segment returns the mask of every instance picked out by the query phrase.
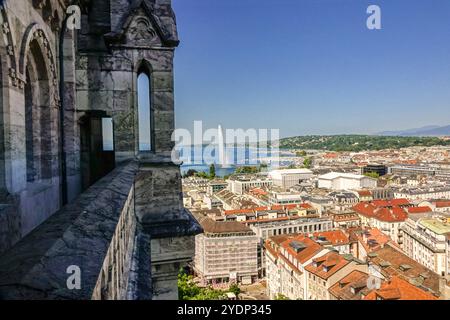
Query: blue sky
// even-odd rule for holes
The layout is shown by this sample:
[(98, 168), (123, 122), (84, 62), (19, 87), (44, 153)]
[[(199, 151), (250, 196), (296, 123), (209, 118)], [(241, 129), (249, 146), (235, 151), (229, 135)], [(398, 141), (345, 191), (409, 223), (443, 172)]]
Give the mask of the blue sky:
[[(282, 136), (314, 134), (367, 133), (418, 127), (426, 125), (450, 125), (450, 0), (444, 0), (172, 0), (176, 14), (181, 43), (176, 52), (175, 65), (176, 127), (190, 129), (194, 120), (202, 120), (205, 127), (215, 127), (220, 123), (226, 128), (279, 128)], [(382, 13), (382, 30), (367, 30), (366, 25), (366, 8), (372, 4), (380, 5)]]

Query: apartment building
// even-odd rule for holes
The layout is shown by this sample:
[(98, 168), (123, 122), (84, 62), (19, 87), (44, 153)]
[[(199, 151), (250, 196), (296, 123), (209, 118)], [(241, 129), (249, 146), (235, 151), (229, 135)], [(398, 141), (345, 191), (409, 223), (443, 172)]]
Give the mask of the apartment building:
[(206, 207), (210, 210), (215, 209), (213, 208), (218, 208), (222, 207), (222, 203), (215, 195), (207, 193), (208, 194), (204, 194), (203, 198), (203, 202)]
[(251, 229), (239, 222), (220, 222), (204, 217), (199, 217), (198, 220), (202, 227), (204, 232), (195, 237), (195, 248), (194, 269), (196, 273), (202, 280), (203, 284), (223, 283), (236, 282), (246, 284), (250, 284), (258, 278), (258, 249), (259, 239)]
[(325, 248), (329, 248), (335, 250), (341, 254), (350, 254), (350, 240), (348, 235), (343, 230), (337, 229), (338, 230), (333, 230), (313, 233), (311, 238)]
[(298, 204), (304, 202), (304, 198), (300, 193), (283, 191), (277, 190), (270, 190), (268, 200), (270, 205), (279, 205)]
[(380, 230), (387, 235), (391, 237), (391, 239), (398, 243), (402, 243), (402, 234), (400, 231), (401, 226), (402, 226), (407, 218), (408, 214), (405, 210), (409, 204), (408, 200), (400, 199), (395, 199), (390, 201), (379, 200), (370, 202), (361, 202), (354, 206), (353, 209), (361, 218), (361, 225), (376, 228)]
[(363, 300), (437, 300), (437, 297), (406, 281), (397, 276), (393, 276), (389, 281), (382, 283), (380, 288), (372, 291), (365, 296)]
[(425, 206), (429, 207), (435, 212), (448, 213), (446, 212), (450, 213), (450, 201), (448, 200), (426, 200), (424, 201), (419, 203), (418, 205), (421, 206)]
[(344, 229), (348, 228), (359, 227), (361, 223), (359, 215), (353, 212), (354, 211), (348, 212), (350, 211), (346, 211), (342, 212), (331, 212), (331, 214), (333, 222), (333, 226), (336, 228), (344, 228)]
[(353, 271), (357, 270), (361, 272), (368, 273), (368, 265), (361, 261), (356, 260), (352, 255), (341, 255), (333, 251), (319, 257), (314, 258), (310, 264), (305, 267), (306, 274), (308, 283), (307, 288), (308, 288), (307, 297), (308, 300), (331, 300), (330, 288), (340, 280)]
[(334, 209), (338, 211), (345, 211), (349, 208), (356, 204), (360, 201), (359, 197), (354, 192), (348, 191), (344, 191), (340, 190), (342, 191), (335, 191), (328, 193), (328, 197), (332, 197), (334, 205)]
[(284, 235), (269, 238), (265, 243), (267, 284), (267, 296), (273, 299), (280, 294), (287, 297), (292, 300), (299, 299), (303, 300), (308, 298), (308, 285), (305, 268), (314, 258), (329, 252), (316, 242), (303, 235), (291, 236)]
[(388, 243), (368, 254), (368, 262), (375, 267), (379, 269), (381, 274), (385, 280), (388, 280), (395, 276), (399, 277), (414, 285), (419, 287), (437, 297), (444, 299), (449, 299), (450, 297), (445, 293), (450, 291), (448, 286), (445, 282), (441, 282), (441, 276), (411, 258), (407, 255), (394, 243)]
[(352, 254), (359, 259), (365, 261), (367, 260), (367, 256), (372, 252), (382, 247), (386, 244), (392, 241), (391, 238), (376, 228), (365, 227), (367, 228), (363, 228), (350, 231), (350, 238), (354, 239), (356, 246), (353, 247), (354, 251), (352, 251)]
[(255, 232), (257, 236), (264, 240), (270, 237), (278, 235), (289, 234), (293, 234), (302, 233), (311, 234), (315, 232), (332, 230), (333, 226), (333, 222), (328, 218), (301, 218), (277, 221), (269, 221), (267, 222), (262, 220), (253, 222), (249, 224), (249, 227)]
[(412, 187), (408, 188), (399, 188), (394, 190), (394, 198), (405, 198), (409, 200), (417, 200), (440, 199), (450, 199), (450, 186), (442, 186), (437, 186)]
[(216, 193), (228, 187), (228, 183), (227, 182), (223, 180), (216, 179), (214, 180), (209, 182), (206, 188), (207, 194), (211, 196), (215, 193)]
[(438, 274), (445, 276), (448, 274), (447, 240), (447, 235), (450, 231), (450, 215), (437, 215), (434, 213), (426, 213), (424, 214), (410, 214), (402, 228), (403, 234), (403, 242), (400, 246), (406, 254), (413, 259)]
[(370, 276), (366, 273), (357, 270), (356, 269), (330, 287), (329, 292), (331, 300), (360, 300), (365, 298), (372, 290), (368, 286)]

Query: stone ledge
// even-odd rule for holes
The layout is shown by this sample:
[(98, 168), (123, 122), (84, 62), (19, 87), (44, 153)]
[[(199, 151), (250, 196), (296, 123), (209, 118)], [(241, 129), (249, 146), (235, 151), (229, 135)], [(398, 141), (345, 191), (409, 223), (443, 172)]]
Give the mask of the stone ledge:
[[(138, 168), (138, 163), (134, 161), (121, 165), (86, 191), (73, 203), (66, 206), (51, 217), (18, 243), (4, 255), (0, 257), (0, 299), (91, 299), (98, 278), (107, 252), (116, 229), (121, 213), (133, 184), (134, 178)], [(69, 276), (66, 271), (70, 265), (80, 266), (81, 272), (81, 290), (68, 290), (66, 283)]]

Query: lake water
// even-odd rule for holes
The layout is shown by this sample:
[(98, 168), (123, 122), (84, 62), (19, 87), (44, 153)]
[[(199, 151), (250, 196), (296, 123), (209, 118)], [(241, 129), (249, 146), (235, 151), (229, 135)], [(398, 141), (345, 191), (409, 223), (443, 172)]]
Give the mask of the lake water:
[(180, 153), (180, 158), (183, 162), (181, 169), (181, 175), (185, 174), (188, 170), (192, 169), (201, 172), (209, 173), (210, 164), (214, 163), (216, 171), (216, 176), (223, 177), (234, 173), (237, 168), (243, 166), (256, 166), (264, 163), (268, 165), (269, 170), (278, 167), (278, 165), (285, 166), (291, 164), (291, 161), (283, 161), (283, 157), (287, 156), (291, 156), (291, 154), (287, 152), (280, 152), (278, 151), (271, 153), (264, 149), (260, 149), (253, 147), (226, 147), (225, 151), (226, 165), (222, 166), (219, 160), (219, 155), (217, 150), (208, 146), (183, 146), (178, 148), (178, 152)]

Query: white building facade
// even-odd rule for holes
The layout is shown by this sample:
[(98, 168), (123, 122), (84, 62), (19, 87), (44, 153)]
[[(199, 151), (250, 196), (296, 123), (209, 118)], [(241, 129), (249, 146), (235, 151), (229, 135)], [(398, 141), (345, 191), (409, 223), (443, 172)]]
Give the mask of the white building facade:
[(377, 188), (377, 180), (372, 178), (361, 175), (346, 173), (331, 172), (318, 177), (318, 188), (328, 189), (333, 190), (340, 190), (363, 189)]

